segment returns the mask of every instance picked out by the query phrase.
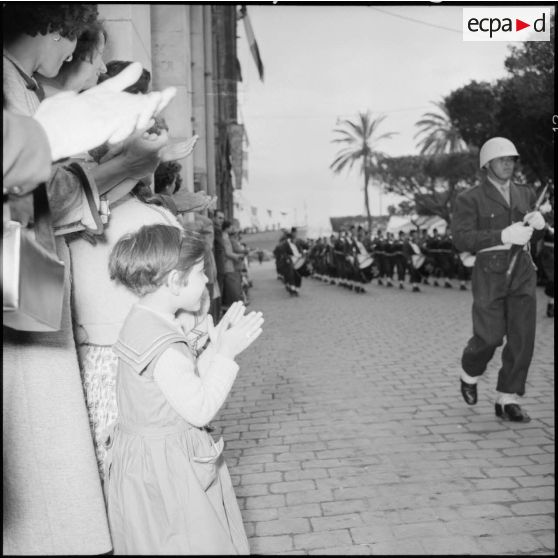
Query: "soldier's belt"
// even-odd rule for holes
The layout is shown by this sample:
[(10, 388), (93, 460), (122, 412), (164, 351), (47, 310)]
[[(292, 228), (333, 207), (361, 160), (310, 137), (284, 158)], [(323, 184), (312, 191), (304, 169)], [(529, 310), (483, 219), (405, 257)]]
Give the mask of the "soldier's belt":
[[(510, 250), (513, 245), (511, 244), (501, 244), (503, 245), (499, 245), (482, 249), (477, 252), (478, 253), (500, 250)], [(525, 251), (529, 251), (529, 243), (527, 243), (521, 248)]]

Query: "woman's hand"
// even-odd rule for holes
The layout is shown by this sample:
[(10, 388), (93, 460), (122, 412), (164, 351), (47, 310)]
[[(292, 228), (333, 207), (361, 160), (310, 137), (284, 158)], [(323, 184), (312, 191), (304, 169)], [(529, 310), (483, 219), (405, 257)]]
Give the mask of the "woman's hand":
[(191, 154), (197, 141), (198, 137), (197, 134), (188, 140), (170, 140), (168, 144), (160, 150), (159, 155), (162, 162), (177, 160), (183, 159)]
[(128, 171), (127, 176), (138, 180), (147, 175), (153, 173), (160, 162), (159, 151), (168, 143), (168, 133), (162, 129), (161, 134), (152, 134), (142, 131), (135, 133), (132, 137), (125, 141), (122, 150), (122, 164)]
[(142, 71), (141, 63), (133, 63), (117, 75), (80, 94), (68, 91), (57, 94), (43, 101), (33, 117), (44, 127), (50, 145), (53, 161), (83, 152), (98, 146), (107, 141), (111, 144), (121, 142), (136, 130), (147, 129), (150, 120), (168, 105), (177, 92), (173, 86), (159, 92), (152, 92), (146, 95), (134, 95), (121, 91), (137, 81)]

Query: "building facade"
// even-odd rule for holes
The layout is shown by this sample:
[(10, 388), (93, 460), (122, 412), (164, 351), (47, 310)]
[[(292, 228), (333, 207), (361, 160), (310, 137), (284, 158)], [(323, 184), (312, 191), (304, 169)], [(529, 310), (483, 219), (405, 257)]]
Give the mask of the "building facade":
[(242, 137), (237, 119), (237, 81), (240, 75), (236, 52), (236, 29), (239, 7), (234, 4), (201, 5), (161, 4), (99, 4), (99, 12), (105, 23), (109, 38), (105, 53), (105, 61), (116, 60), (138, 61), (152, 74), (152, 88), (158, 90), (170, 86), (177, 88), (177, 95), (163, 113), (169, 127), (171, 137), (186, 139), (195, 134), (199, 136), (193, 155), (181, 161), (183, 186), (190, 191), (203, 191), (218, 197), (218, 207), (224, 211), (227, 218), (232, 220), (234, 210), (233, 191), (235, 183), (234, 175), (239, 175), (237, 154), (242, 152)]

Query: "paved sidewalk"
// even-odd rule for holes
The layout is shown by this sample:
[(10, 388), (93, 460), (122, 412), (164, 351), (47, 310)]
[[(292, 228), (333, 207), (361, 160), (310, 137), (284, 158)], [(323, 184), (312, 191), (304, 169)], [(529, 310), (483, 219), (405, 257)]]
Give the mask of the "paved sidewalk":
[(273, 262), (250, 266), (253, 283), (251, 308), (265, 313), (264, 335), (239, 358), (241, 369), (229, 400), (213, 424), (226, 441), (226, 455), (254, 554), (554, 554), (554, 320), (544, 317), (546, 302), (540, 289), (537, 338), (524, 405), (533, 419), (528, 425), (503, 422), (494, 417), (493, 400), (500, 350), (479, 385), (479, 404), (468, 408), (459, 394), (460, 353), (471, 332), (471, 292), (427, 287), (419, 294), (369, 285), (366, 295), (305, 278), (300, 298), (290, 298), (275, 275)]

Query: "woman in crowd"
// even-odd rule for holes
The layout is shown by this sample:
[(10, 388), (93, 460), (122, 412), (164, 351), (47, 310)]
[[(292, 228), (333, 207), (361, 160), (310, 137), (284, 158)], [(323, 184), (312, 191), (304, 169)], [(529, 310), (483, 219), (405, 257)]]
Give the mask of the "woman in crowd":
[[(69, 260), (67, 246), (62, 238), (57, 239), (58, 256), (65, 262), (66, 281), (61, 330), (49, 333), (22, 332), (4, 328), (3, 419), (4, 470), (3, 475), (3, 549), (6, 554), (97, 554), (110, 551), (111, 545), (101, 487), (96, 467), (71, 327), (70, 306)], [(63, 62), (72, 56), (78, 36), (97, 18), (96, 6), (84, 4), (49, 4), (45, 5), (8, 3), (3, 6), (4, 73), (4, 103), (7, 110), (30, 116), (37, 110), (42, 96), (41, 88), (32, 75), (38, 72), (47, 77), (56, 76)], [(23, 200), (18, 215), (25, 221), (29, 221), (29, 200)]]
[(37, 76), (47, 97), (62, 91), (73, 91), (80, 92), (88, 89), (96, 85), (100, 76), (106, 73), (107, 69), (103, 60), (103, 56), (108, 36), (101, 23), (97, 21), (84, 31), (79, 37), (71, 59), (63, 63), (58, 74), (53, 77)]

